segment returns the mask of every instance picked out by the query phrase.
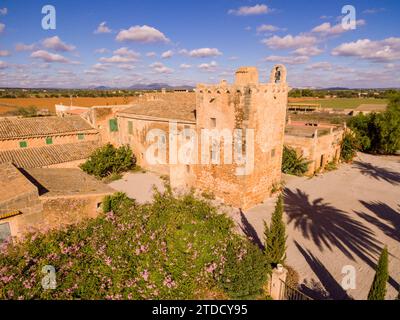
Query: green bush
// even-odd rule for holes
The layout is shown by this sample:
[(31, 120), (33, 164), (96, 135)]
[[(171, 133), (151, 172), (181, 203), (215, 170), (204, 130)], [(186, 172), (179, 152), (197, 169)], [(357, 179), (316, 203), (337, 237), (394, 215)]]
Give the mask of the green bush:
[(103, 178), (108, 176), (112, 174), (116, 174), (127, 171), (134, 168), (136, 164), (136, 158), (133, 154), (129, 146), (125, 145), (118, 148), (116, 148), (109, 143), (104, 146), (96, 150), (89, 158), (85, 163), (80, 166), (82, 170), (89, 174), (93, 175), (99, 178)]
[(271, 265), (275, 267), (279, 264), (283, 264), (285, 260), (286, 254), (286, 240), (287, 240), (285, 223), (283, 221), (283, 210), (284, 212), (283, 197), (281, 193), (278, 198), (273, 215), (272, 213), (270, 228), (265, 221), (264, 224), (264, 233), (265, 251), (266, 259)]
[[(31, 234), (23, 241), (5, 246), (0, 252), (0, 299), (192, 299), (201, 298), (201, 292), (218, 293), (224, 297), (249, 297), (260, 293), (264, 284), (268, 270), (261, 250), (249, 243), (246, 238), (238, 236), (233, 230), (233, 221), (217, 211), (215, 207), (189, 194), (176, 198), (168, 190), (165, 194), (155, 193), (153, 204), (137, 205), (120, 192), (104, 199), (104, 213), (99, 217), (65, 229), (44, 234)], [(42, 268), (47, 265), (55, 266), (57, 287), (53, 290), (44, 290), (40, 284), (43, 277)]]
[(357, 150), (359, 146), (358, 142), (353, 133), (347, 132), (345, 134), (341, 143), (341, 159), (346, 162), (349, 162), (356, 156)]
[(379, 114), (374, 113), (367, 115), (360, 114), (350, 119), (348, 123), (350, 127), (356, 134), (356, 138), (359, 142), (359, 149), (362, 151), (377, 154), (395, 154), (400, 148), (400, 95), (398, 94), (392, 96), (387, 111)]
[(232, 299), (253, 299), (259, 297), (262, 293), (262, 286), (266, 283), (268, 274), (271, 272), (270, 266), (265, 259), (260, 249), (255, 245), (247, 242), (239, 241), (233, 241), (228, 244), (226, 252), (226, 260), (220, 281), (219, 280), (219, 285)]
[(309, 162), (305, 160), (302, 156), (298, 156), (295, 150), (287, 146), (284, 146), (283, 152), (282, 167), (282, 171), (283, 173), (295, 175), (300, 176), (304, 175), (308, 170), (308, 166)]
[(388, 265), (388, 250), (386, 246), (382, 251), (376, 269), (376, 273), (371, 287), (368, 296), (368, 300), (385, 300), (386, 290), (386, 285), (389, 278)]

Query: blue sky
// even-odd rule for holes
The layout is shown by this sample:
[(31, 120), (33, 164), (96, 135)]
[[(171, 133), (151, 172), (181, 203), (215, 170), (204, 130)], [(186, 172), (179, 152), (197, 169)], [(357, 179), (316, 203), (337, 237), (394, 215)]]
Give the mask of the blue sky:
[[(291, 86), (302, 87), (312, 86), (319, 87), (337, 86), (358, 87), (400, 87), (400, 2), (396, 0), (386, 1), (345, 1), (231, 0), (197, 1), (191, 0), (145, 1), (109, 0), (87, 1), (70, 0), (66, 1), (6, 0), (0, 2), (0, 86), (35, 87), (70, 87), (109, 86), (124, 87), (139, 83), (164, 82), (172, 85), (193, 84), (200, 82), (212, 83), (224, 79), (231, 81), (235, 69), (243, 65), (258, 66), (260, 73), (260, 81), (265, 81), (273, 64), (284, 63), (288, 69), (288, 79)], [(42, 17), (42, 6), (52, 4), (56, 10), (56, 30), (44, 30), (41, 25)], [(356, 30), (345, 30), (341, 24), (342, 7), (350, 3), (356, 10)]]

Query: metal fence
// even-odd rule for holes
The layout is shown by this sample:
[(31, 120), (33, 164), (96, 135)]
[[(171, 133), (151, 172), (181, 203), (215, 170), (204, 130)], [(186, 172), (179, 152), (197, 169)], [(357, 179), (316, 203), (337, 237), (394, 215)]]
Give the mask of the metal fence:
[(291, 287), (284, 282), (285, 281), (280, 280), (279, 300), (311, 300), (313, 299), (309, 297), (303, 293), (296, 289)]

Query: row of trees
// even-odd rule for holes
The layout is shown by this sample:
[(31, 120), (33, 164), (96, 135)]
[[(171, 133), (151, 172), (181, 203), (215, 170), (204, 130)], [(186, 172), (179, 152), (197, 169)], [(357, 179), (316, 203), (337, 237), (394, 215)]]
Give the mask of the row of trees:
[(325, 96), (335, 96), (339, 98), (359, 98), (359, 94), (362, 92), (363, 93), (362, 97), (367, 98), (381, 98), (385, 99), (399, 92), (398, 90), (389, 89), (387, 90), (377, 90), (373, 89), (365, 90), (351, 90), (353, 89), (345, 90), (322, 90), (300, 89), (294, 89), (289, 92), (289, 97), (294, 98), (308, 97), (313, 98), (325, 98)]

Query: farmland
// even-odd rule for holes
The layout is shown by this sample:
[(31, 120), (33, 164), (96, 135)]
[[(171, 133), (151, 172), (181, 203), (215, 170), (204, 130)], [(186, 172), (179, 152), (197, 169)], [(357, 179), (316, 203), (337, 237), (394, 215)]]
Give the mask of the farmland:
[(322, 108), (346, 109), (353, 109), (357, 108), (360, 104), (387, 104), (389, 100), (385, 99), (365, 98), (332, 98), (328, 99), (310, 98), (289, 98), (289, 103), (305, 103), (320, 104)]
[[(11, 112), (16, 110), (20, 107), (25, 107), (35, 106), (38, 110), (43, 109), (47, 109), (51, 112), (55, 112), (55, 104), (71, 105), (71, 101), (70, 98), (60, 97), (58, 98), (0, 98), (0, 114)], [(72, 105), (77, 106), (86, 107), (90, 107), (96, 105), (110, 105), (127, 104), (136, 97), (73, 97), (72, 100)]]

